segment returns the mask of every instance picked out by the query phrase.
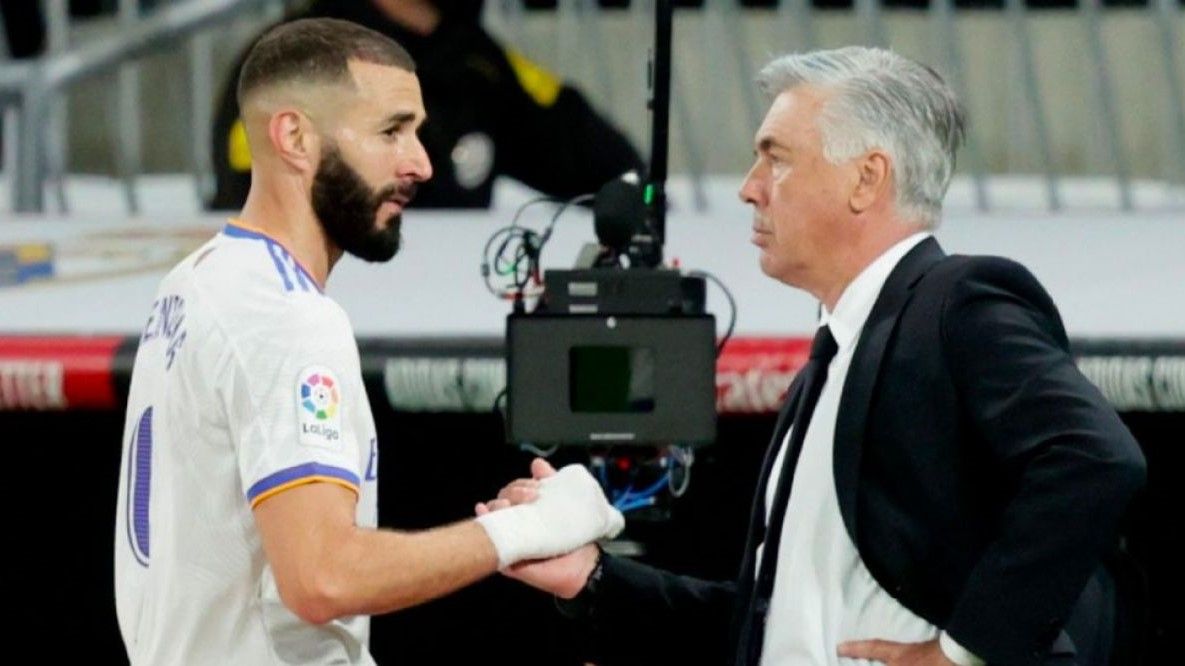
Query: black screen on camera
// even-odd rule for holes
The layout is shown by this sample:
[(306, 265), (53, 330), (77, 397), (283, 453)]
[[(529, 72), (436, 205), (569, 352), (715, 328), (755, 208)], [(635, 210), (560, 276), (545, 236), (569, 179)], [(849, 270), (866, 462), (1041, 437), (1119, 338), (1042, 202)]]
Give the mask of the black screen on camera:
[(573, 412), (586, 413), (652, 413), (655, 406), (655, 357), (653, 348), (622, 346), (572, 346), (569, 355), (569, 379), (570, 407)]

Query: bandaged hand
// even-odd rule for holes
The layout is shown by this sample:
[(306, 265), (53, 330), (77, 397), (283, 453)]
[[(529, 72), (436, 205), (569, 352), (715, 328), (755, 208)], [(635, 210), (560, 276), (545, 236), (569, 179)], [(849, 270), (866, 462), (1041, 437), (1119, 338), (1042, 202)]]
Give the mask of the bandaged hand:
[(476, 520), (485, 530), (497, 552), (500, 569), (521, 561), (542, 559), (564, 554), (599, 539), (615, 537), (624, 528), (624, 519), (620, 512), (609, 504), (599, 484), (584, 467), (570, 464), (549, 477), (531, 482), (529, 488), (520, 485), (521, 491), (514, 493), (521, 499), (535, 495), (535, 500), (480, 515)]

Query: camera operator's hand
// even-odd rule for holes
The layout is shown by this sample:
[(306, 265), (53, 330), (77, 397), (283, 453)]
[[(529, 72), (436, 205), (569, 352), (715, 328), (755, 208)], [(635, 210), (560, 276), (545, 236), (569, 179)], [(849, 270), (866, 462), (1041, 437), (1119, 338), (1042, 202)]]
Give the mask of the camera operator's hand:
[(532, 463), (533, 470), (537, 469), (539, 478), (518, 480), (505, 487), (498, 497), (514, 505), (498, 511), (486, 512), (476, 519), (486, 531), (498, 554), (500, 569), (524, 560), (545, 559), (570, 552), (599, 539), (615, 537), (624, 527), (624, 519), (619, 511), (608, 503), (600, 486), (583, 466), (569, 465), (549, 475), (550, 466), (541, 460)]

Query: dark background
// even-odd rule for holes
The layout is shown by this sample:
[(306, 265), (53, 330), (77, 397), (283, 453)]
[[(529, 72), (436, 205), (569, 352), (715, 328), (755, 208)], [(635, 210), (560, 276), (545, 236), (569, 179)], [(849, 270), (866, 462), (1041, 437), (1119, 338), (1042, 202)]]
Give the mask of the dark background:
[[(122, 411), (0, 414), (0, 430), (11, 454), (9, 487), (17, 492), (8, 504), (12, 527), (7, 550), (17, 555), (6, 571), (7, 606), (18, 622), (13, 635), (41, 648), (56, 663), (125, 663), (115, 618), (113, 582), (114, 514), (123, 420)], [(502, 422), (495, 414), (414, 414), (392, 412), (377, 381), (369, 389), (380, 440), (380, 521), (385, 526), (408, 529), (422, 528), (469, 517), (474, 501), (492, 496), (509, 479), (525, 474), (531, 456), (502, 443)], [(403, 612), (373, 619), (372, 650), (379, 663), (408, 665), (465, 663), (576, 664), (570, 633), (555, 614), (551, 599), (510, 580), (494, 577), (455, 595)], [(731, 579), (737, 567), (753, 486), (774, 420), (773, 414), (756, 417), (721, 417), (717, 444), (698, 451), (689, 493), (672, 504), (670, 520), (653, 522), (631, 519), (626, 535), (648, 547), (643, 559), (688, 574)], [(1167, 640), (1185, 630), (1179, 603), (1185, 591), (1185, 579), (1171, 543), (1180, 543), (1183, 530), (1178, 510), (1185, 504), (1185, 492), (1174, 471), (1183, 468), (1185, 413), (1132, 413), (1122, 415), (1143, 446), (1149, 462), (1149, 486), (1134, 502), (1122, 530), (1140, 576), (1147, 576), (1149, 598), (1141, 602), (1135, 620), (1148, 620), (1148, 664), (1175, 663)], [(554, 457), (558, 464), (575, 457), (578, 451), (562, 451)]]

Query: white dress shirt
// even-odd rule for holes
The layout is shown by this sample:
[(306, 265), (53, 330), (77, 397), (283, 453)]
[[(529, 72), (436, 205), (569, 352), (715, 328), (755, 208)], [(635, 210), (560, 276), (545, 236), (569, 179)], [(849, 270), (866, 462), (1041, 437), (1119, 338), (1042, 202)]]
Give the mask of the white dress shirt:
[[(783, 529), (762, 654), (761, 666), (846, 666), (871, 664), (875, 662), (837, 657), (837, 645), (849, 640), (878, 639), (909, 643), (923, 642), (941, 638), (941, 647), (948, 658), (962, 666), (982, 666), (982, 662), (934, 626), (911, 612), (881, 587), (866, 568), (842, 521), (833, 472), (833, 447), (840, 398), (859, 335), (890, 272), (907, 253), (931, 234), (919, 233), (897, 243), (865, 268), (844, 291), (832, 312), (823, 311), (819, 326), (828, 325), (838, 347), (806, 434), (795, 472)], [(766, 489), (766, 517), (768, 522), (790, 432), (782, 443)]]

